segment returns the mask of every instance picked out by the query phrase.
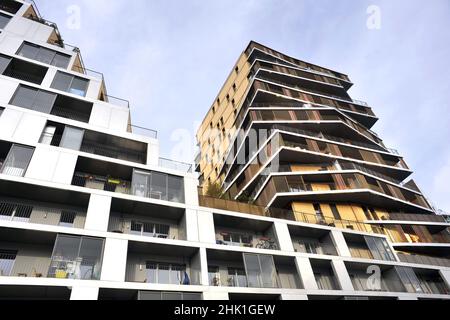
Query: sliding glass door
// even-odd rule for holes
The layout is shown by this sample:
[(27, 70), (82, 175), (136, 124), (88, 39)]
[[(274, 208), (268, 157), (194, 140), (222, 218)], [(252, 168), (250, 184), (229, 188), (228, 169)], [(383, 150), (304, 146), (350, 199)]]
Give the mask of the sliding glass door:
[(279, 286), (278, 278), (276, 269), (274, 261), (272, 256), (266, 255), (251, 254), (243, 253), (243, 258), (247, 275), (248, 287), (267, 288), (278, 288)]
[(25, 174), (34, 152), (34, 148), (25, 146), (19, 145), (14, 144), (11, 148), (0, 172), (7, 175), (14, 176), (23, 177)]

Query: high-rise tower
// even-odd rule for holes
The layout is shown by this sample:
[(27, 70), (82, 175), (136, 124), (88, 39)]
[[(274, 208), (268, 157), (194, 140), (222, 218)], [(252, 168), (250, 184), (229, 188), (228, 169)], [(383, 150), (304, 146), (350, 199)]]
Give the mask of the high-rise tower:
[(348, 93), (352, 83), (347, 75), (290, 57), (255, 42), (251, 42), (238, 60), (211, 108), (202, 123), (197, 135), (200, 151), (196, 163), (203, 194), (207, 194), (209, 189), (221, 189), (221, 198), (254, 204), (264, 208), (254, 210), (272, 217), (382, 234), (389, 238), (403, 261), (433, 263), (450, 267), (450, 239), (448, 218), (437, 215), (413, 180), (407, 180), (412, 172), (398, 152), (385, 146), (381, 138), (370, 129), (377, 122), (377, 117), (367, 103), (352, 99)]

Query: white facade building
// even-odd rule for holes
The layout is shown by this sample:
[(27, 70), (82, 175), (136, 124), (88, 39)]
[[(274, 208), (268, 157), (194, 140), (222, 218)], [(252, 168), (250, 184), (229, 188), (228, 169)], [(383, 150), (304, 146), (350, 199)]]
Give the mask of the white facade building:
[[(107, 95), (102, 75), (84, 68), (79, 50), (63, 44), (55, 26), (42, 19), (30, 2), (0, 0), (0, 299), (152, 299), (221, 300), (255, 298), (293, 300), (354, 298), (367, 299), (449, 299), (450, 269), (439, 266), (401, 263), (386, 237), (353, 231), (200, 207), (197, 192), (198, 179), (188, 166), (160, 158), (156, 133), (148, 130), (146, 135), (135, 134), (139, 128), (131, 127), (128, 103)], [(354, 256), (360, 249), (364, 258)]]

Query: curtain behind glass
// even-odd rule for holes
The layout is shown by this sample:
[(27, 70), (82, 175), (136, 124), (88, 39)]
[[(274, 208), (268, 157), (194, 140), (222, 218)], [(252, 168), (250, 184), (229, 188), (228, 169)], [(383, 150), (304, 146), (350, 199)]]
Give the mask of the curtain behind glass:
[(72, 127), (66, 126), (61, 140), (60, 147), (74, 150), (78, 151), (80, 150), (84, 134), (84, 130)]

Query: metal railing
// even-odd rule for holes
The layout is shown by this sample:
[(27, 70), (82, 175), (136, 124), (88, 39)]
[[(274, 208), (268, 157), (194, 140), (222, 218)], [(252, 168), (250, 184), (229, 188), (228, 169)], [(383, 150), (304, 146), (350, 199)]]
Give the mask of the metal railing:
[(158, 137), (158, 131), (151, 129), (146, 128), (134, 125), (128, 125), (128, 132), (138, 135), (148, 137), (155, 139), (159, 138)]
[(75, 65), (72, 67), (72, 71), (91, 77), (101, 80), (105, 79), (104, 78), (103, 74), (99, 72), (88, 69), (84, 67), (76, 66)]
[(169, 159), (163, 158), (159, 158), (159, 166), (165, 168), (169, 169), (186, 173), (191, 173), (192, 171), (192, 164), (176, 161)]
[(111, 104), (129, 109), (130, 107), (130, 105), (129, 101), (124, 99), (108, 95), (104, 95), (104, 99), (103, 101)]
[(400, 261), (408, 263), (417, 264), (430, 265), (437, 266), (450, 267), (450, 259), (443, 258), (431, 257), (420, 255), (416, 255), (400, 253), (397, 253), (398, 257), (399, 257)]
[(389, 216), (389, 220), (394, 221), (405, 221), (426, 222), (445, 223), (449, 223), (442, 216), (436, 215), (413, 214), (399, 213), (390, 213)]

